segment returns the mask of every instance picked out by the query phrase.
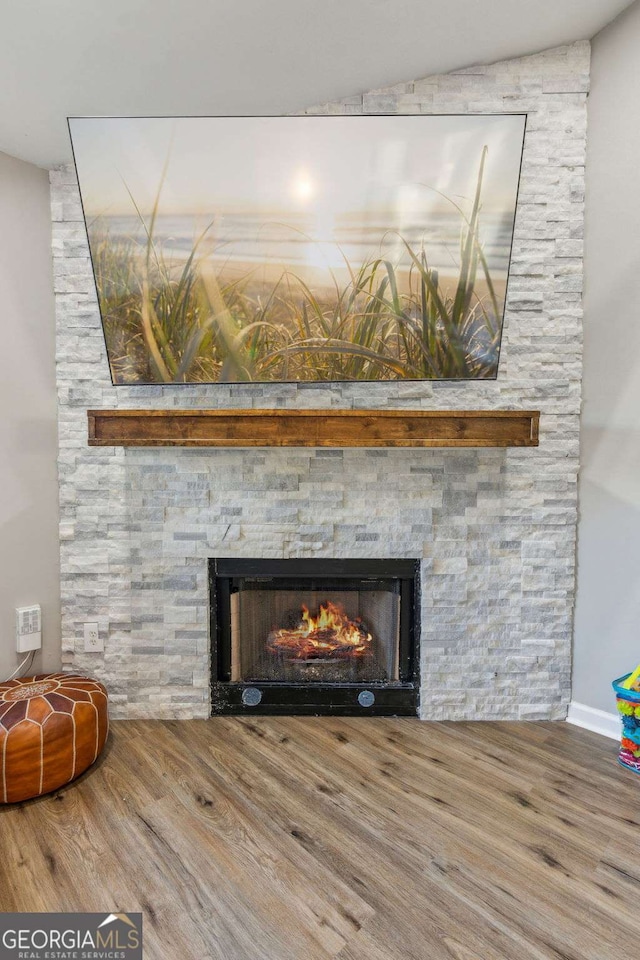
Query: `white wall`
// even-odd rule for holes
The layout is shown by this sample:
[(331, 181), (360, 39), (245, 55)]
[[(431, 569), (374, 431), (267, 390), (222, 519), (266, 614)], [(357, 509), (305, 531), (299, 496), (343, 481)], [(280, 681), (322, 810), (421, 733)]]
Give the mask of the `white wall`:
[(573, 700), (602, 710), (615, 710), (609, 681), (632, 669), (640, 660), (640, 108), (640, 3), (636, 3), (593, 39), (592, 76), (588, 111), (584, 363), (577, 599), (575, 623)]
[(36, 656), (35, 670), (56, 668), (60, 660), (59, 563), (57, 516), (55, 349), (49, 189), (47, 171), (0, 153), (0, 681), (13, 671), (22, 659), (15, 652), (14, 607), (40, 602), (43, 612), (43, 653)]

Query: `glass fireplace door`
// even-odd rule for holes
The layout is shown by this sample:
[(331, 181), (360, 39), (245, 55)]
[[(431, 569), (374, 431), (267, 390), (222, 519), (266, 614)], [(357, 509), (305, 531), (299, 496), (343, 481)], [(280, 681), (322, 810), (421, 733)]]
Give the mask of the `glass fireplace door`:
[(230, 602), (231, 636), (231, 682), (346, 683), (397, 682), (399, 678), (400, 592), (398, 582), (366, 580), (273, 580), (266, 583), (262, 578), (235, 578), (231, 585)]

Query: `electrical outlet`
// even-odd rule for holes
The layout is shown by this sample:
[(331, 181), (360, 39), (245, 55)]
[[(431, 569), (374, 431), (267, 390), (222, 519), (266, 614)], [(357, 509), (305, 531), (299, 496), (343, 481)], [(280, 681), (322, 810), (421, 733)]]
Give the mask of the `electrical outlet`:
[(16, 649), (18, 653), (24, 653), (40, 649), (42, 645), (41, 622), (41, 607), (38, 605), (33, 605), (28, 607), (16, 608)]
[(84, 623), (84, 651), (89, 653), (96, 652), (100, 652), (104, 651), (104, 643), (99, 633), (98, 623)]

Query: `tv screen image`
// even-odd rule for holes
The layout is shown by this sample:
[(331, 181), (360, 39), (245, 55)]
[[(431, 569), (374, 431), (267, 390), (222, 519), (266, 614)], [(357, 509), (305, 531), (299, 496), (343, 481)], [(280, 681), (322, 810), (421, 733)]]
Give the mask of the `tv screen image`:
[(111, 375), (117, 384), (312, 381), (464, 380), (496, 378), (526, 118), (519, 114), (499, 115), (459, 115), (133, 118), (70, 118), (69, 125)]

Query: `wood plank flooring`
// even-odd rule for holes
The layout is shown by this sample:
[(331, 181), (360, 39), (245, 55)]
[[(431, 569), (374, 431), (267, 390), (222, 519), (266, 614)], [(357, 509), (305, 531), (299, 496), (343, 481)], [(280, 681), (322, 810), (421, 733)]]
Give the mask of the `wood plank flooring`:
[(114, 722), (107, 750), (97, 766), (76, 783), (47, 798), (0, 809), (0, 911), (143, 911), (145, 960), (553, 960), (612, 960), (637, 955), (640, 938), (640, 778), (616, 765), (616, 743), (562, 723), (424, 723), (411, 719), (254, 717), (172, 722)]

